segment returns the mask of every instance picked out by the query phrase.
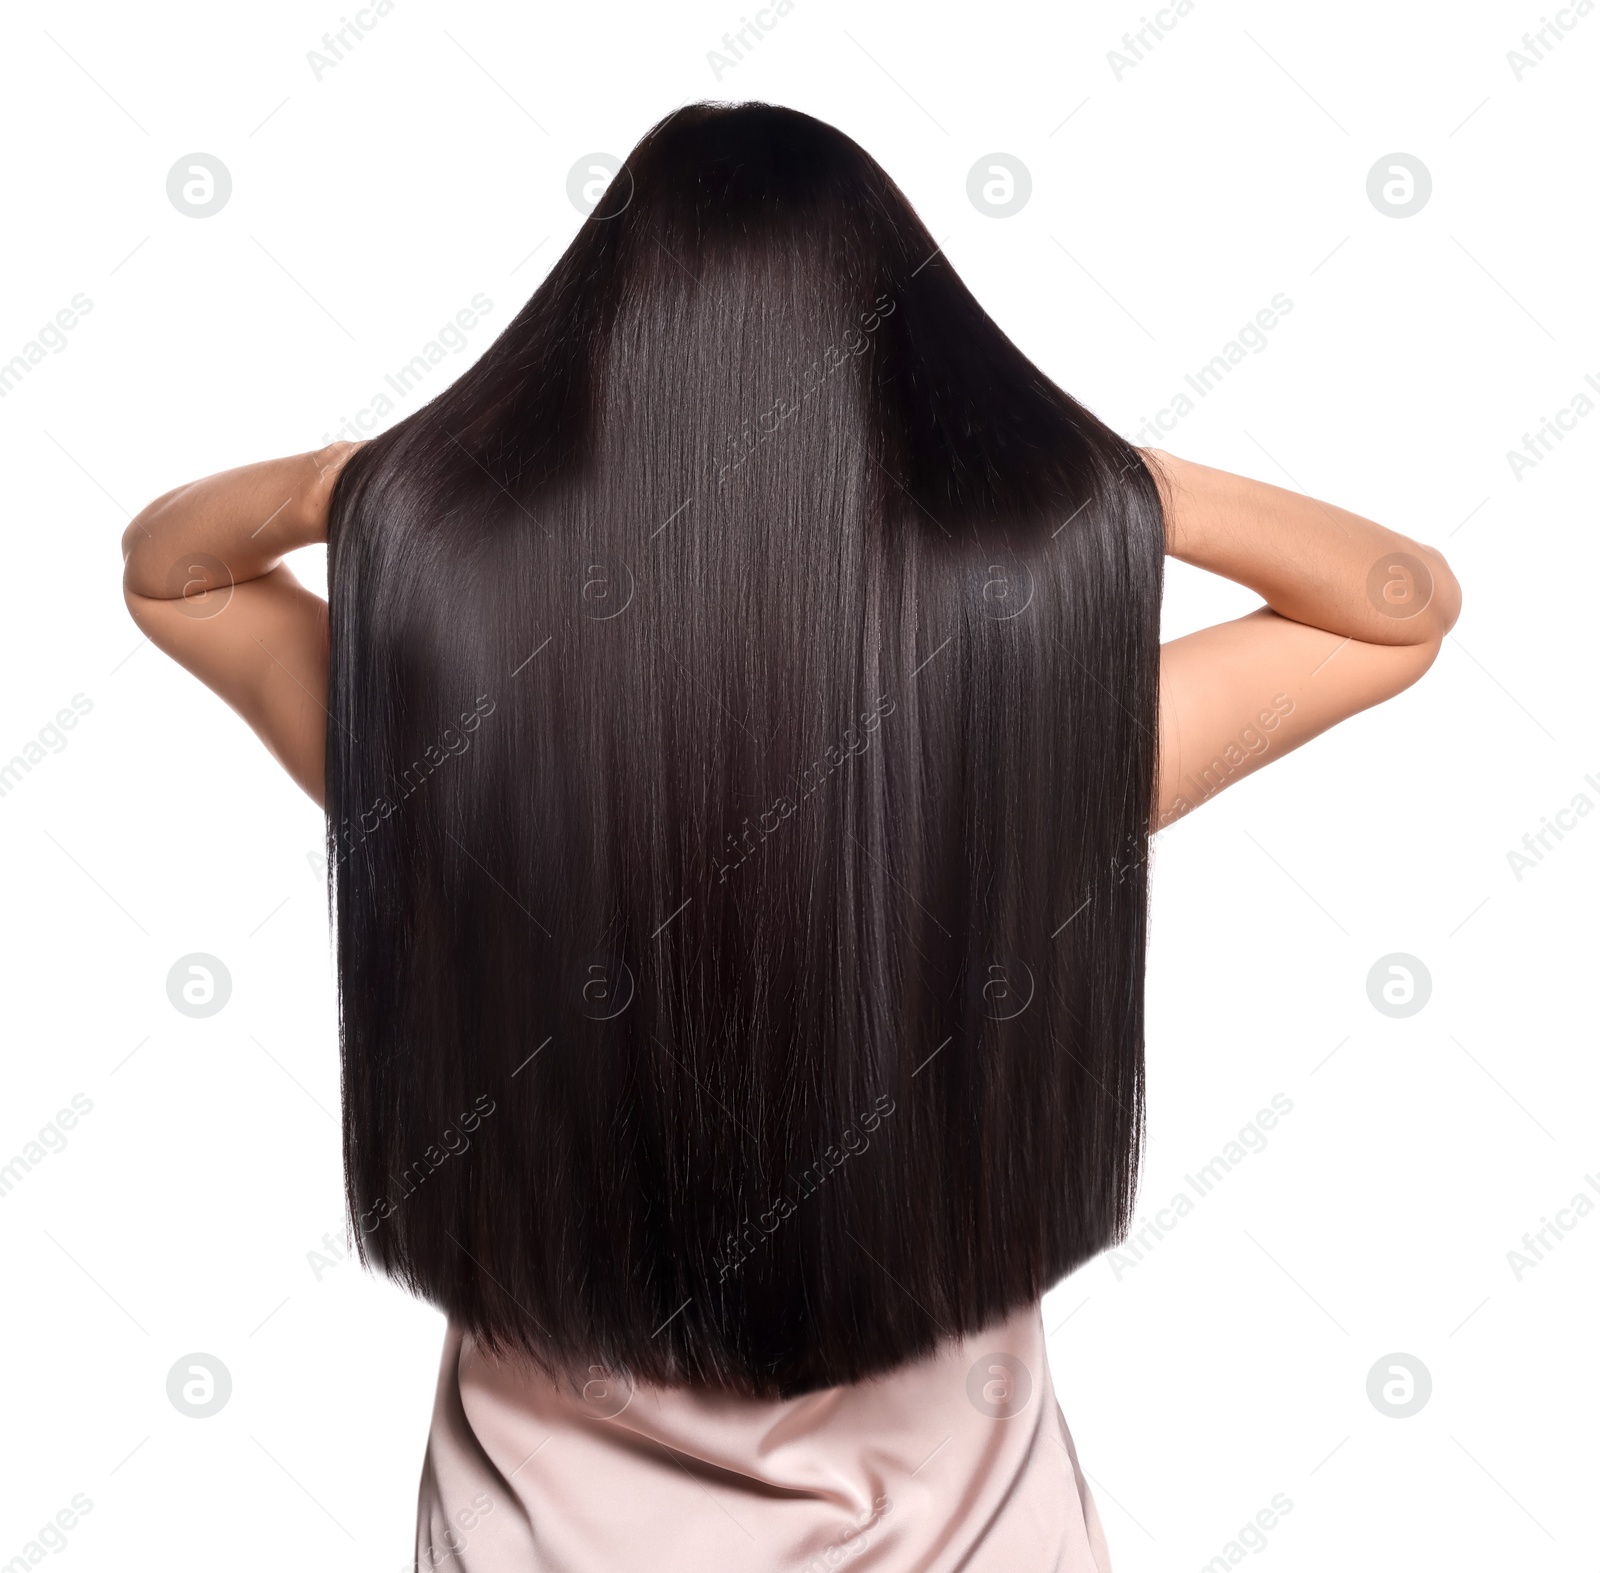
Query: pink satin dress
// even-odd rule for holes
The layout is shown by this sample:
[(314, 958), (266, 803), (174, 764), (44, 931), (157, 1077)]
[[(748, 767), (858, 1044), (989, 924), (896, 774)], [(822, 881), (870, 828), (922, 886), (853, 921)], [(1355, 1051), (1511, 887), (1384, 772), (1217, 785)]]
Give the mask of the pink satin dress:
[(1052, 1386), (1038, 1304), (969, 1339), (948, 1341), (929, 1357), (872, 1380), (783, 1400), (750, 1400), (701, 1390), (618, 1384), (595, 1367), (586, 1383), (557, 1384), (518, 1363), (493, 1362), (453, 1325), (447, 1334), (419, 1495), (416, 1568), (466, 1573), (824, 1573), (844, 1566), (874, 1573), (1110, 1573), (1098, 1515)]

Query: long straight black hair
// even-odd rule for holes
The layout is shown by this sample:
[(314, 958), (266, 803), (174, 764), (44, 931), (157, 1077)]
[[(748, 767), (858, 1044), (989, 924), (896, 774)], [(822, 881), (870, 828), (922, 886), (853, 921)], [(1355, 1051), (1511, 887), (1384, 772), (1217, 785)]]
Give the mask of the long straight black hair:
[(682, 108), (644, 136), (546, 280), (476, 365), (433, 401), (357, 451), (338, 481), (330, 516), (331, 679), (326, 792), (340, 990), (348, 1205), (360, 1253), (502, 1352), (524, 1352), (553, 1372), (602, 1366), (636, 1380), (788, 1395), (875, 1374), (1007, 1315), (1122, 1234), (1132, 1206), (1142, 1127), (1146, 848), (1153, 790), (1163, 532), (1159, 493), (1136, 451), (1037, 369), (975, 302), (901, 192), (867, 152), (835, 129), (790, 109), (748, 104)]

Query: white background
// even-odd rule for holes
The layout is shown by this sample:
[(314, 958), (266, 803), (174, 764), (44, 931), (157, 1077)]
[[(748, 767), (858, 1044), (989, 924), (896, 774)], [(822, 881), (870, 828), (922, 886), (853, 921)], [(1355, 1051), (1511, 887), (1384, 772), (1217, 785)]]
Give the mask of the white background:
[[(315, 1273), (307, 1254), (342, 1238), (336, 1040), (318, 814), (224, 706), (140, 638), (121, 605), (118, 537), (133, 510), (184, 479), (321, 443), (479, 291), (494, 307), (426, 391), (475, 358), (540, 280), (579, 224), (565, 180), (582, 154), (623, 154), (652, 121), (693, 97), (770, 98), (839, 124), (889, 168), (989, 311), (1050, 374), (1129, 436), (1280, 291), (1293, 311), (1164, 442), (1176, 452), (1335, 500), (1444, 548), (1465, 587), (1465, 614), (1426, 680), (1164, 832), (1156, 846), (1146, 1211), (1165, 1202), (1278, 1092), (1294, 1111), (1137, 1265), (1088, 1264), (1046, 1301), (1055, 1381), (1122, 1573), (1198, 1569), (1279, 1492), (1293, 1502), (1258, 1557), (1288, 1569), (1594, 1567), (1599, 1216), (1584, 1218), (1518, 1281), (1506, 1254), (1600, 1172), (1589, 987), (1600, 816), (1584, 819), (1518, 880), (1506, 855), (1600, 774), (1590, 692), (1596, 413), (1519, 480), (1505, 455), (1599, 374), (1592, 146), (1600, 19), (1587, 15), (1519, 81), (1506, 56), (1542, 15), (1535, 4), (1297, 7), (1201, 0), (1120, 81), (1106, 57), (1142, 15), (1134, 4), (986, 5), (941, 20), (929, 8), (800, 0), (720, 83), (706, 57), (742, 14), (723, 4), (547, 9), (402, 0), (320, 81), (307, 59), (341, 11), (298, 0), (268, 7), (11, 6), (5, 22), (3, 360), (82, 291), (93, 308), (0, 404), (7, 544), (0, 760), (20, 751), (78, 693), (93, 709), (0, 803), (5, 978), (0, 1163), (81, 1093), (93, 1110), (1, 1200), (0, 1563), (80, 1491), (94, 1503), (58, 1555), (79, 1568), (398, 1569), (406, 1562), (442, 1320), (345, 1260)], [(192, 1021), (167, 1003), (168, 968), (190, 951), (224, 958), (234, 994), (220, 1015)], [(164, 1392), (169, 1367), (198, 1350), (228, 1366), (234, 1394), (211, 1420), (180, 1416)], [(198, 221), (168, 202), (167, 170), (195, 150), (221, 158), (234, 180), (227, 207)], [(1367, 971), (1392, 951), (1422, 959), (1434, 990), (1420, 1014), (1391, 1020), (1368, 1003)], [(1432, 200), (1410, 219), (1381, 214), (1366, 195), (1368, 169), (1400, 150), (1432, 171)], [(1391, 1419), (1367, 1399), (1369, 1369), (1393, 1351), (1424, 1362), (1434, 1391), (1415, 1417)], [(997, 150), (1029, 167), (1031, 201), (1002, 221), (968, 201), (967, 171)], [(1169, 634), (1247, 609), (1245, 593), (1180, 568), (1171, 575)]]

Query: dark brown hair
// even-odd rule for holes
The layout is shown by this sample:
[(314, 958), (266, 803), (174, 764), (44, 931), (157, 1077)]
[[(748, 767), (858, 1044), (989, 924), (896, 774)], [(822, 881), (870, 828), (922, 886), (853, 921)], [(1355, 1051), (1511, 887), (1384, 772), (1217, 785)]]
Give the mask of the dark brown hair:
[(644, 137), (543, 284), (478, 363), (441, 395), (357, 452), (338, 482), (330, 523), (332, 662), (326, 786), (340, 989), (348, 1201), (360, 1252), (488, 1342), (566, 1371), (599, 1363), (642, 1379), (784, 1395), (872, 1375), (1010, 1313), (1120, 1235), (1130, 1211), (1140, 1145), (1147, 838), (1153, 788), (1163, 536), (1159, 496), (1136, 451), (1036, 369), (976, 303), (885, 171), (847, 136), (799, 112), (750, 103), (680, 109)]

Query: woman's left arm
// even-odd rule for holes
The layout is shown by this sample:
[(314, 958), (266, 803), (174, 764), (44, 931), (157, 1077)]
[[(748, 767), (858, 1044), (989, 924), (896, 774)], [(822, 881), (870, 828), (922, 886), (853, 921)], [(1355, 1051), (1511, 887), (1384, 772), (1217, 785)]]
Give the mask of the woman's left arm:
[(323, 802), (328, 656), (328, 609), (324, 600), (301, 585), (281, 559), (295, 549), (326, 540), (328, 502), (335, 479), (357, 444), (339, 443), (322, 450), (238, 468), (180, 487), (148, 505), (128, 526), (122, 538), (125, 599), (133, 619), (150, 640), (203, 681), (241, 715), (295, 780), (320, 806)]

